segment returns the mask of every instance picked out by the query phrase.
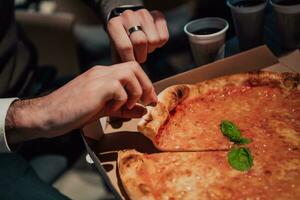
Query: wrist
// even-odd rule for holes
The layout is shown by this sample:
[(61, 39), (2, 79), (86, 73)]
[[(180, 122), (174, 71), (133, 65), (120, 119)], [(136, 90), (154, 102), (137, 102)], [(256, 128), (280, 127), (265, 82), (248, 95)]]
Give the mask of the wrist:
[(7, 113), (5, 123), (5, 127), (7, 139), (9, 143), (17, 143), (32, 139), (40, 138), (45, 136), (45, 135), (49, 129), (49, 120), (50, 122), (49, 115), (45, 110), (47, 107), (43, 105), (42, 98), (35, 98), (37, 99), (23, 100), (18, 100), (12, 103)]
[(121, 5), (123, 6), (116, 7), (112, 9), (109, 13), (107, 17), (107, 22), (112, 18), (119, 16), (125, 11), (128, 10), (136, 11), (144, 8), (144, 6), (142, 5)]

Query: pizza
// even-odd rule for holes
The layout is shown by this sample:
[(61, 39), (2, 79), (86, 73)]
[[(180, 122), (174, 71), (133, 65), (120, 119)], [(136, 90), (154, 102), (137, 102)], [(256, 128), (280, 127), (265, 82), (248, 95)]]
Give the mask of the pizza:
[(175, 85), (167, 88), (158, 95), (158, 104), (154, 107), (147, 107), (148, 111), (138, 124), (138, 130), (152, 141), (155, 147), (163, 152), (151, 154), (141, 153), (134, 150), (127, 150), (118, 152), (118, 171), (125, 190), (131, 199), (173, 199), (217, 199), (300, 199), (300, 74), (292, 73), (260, 72), (251, 72), (226, 76), (194, 84)]
[(255, 164), (251, 170), (246, 173), (232, 169), (228, 164), (226, 158), (226, 151), (194, 152), (169, 152), (150, 154), (146, 154), (140, 153), (134, 150), (120, 151), (118, 155), (118, 166), (121, 179), (126, 192), (131, 200), (175, 200), (179, 199), (190, 200), (221, 200), (245, 199), (276, 200), (285, 200), (300, 199), (300, 157), (299, 150), (290, 152), (287, 156), (282, 152), (278, 155), (272, 150), (274, 158), (270, 160), (271, 158), (266, 159), (265, 155), (261, 152), (254, 152)]
[[(300, 75), (293, 73), (258, 72), (226, 76), (206, 81), (193, 85), (177, 85), (167, 88), (158, 95), (158, 104), (154, 107), (148, 107), (148, 112), (142, 119), (138, 125), (138, 130), (152, 140), (153, 144), (160, 150), (165, 151), (191, 151), (214, 150), (225, 150), (231, 148), (233, 143), (220, 133), (219, 125), (222, 120), (229, 120), (239, 125), (245, 136), (252, 138), (261, 144), (268, 144), (271, 137), (273, 142), (280, 143), (287, 142), (296, 145), (300, 145)], [(272, 135), (278, 136), (273, 138)]]

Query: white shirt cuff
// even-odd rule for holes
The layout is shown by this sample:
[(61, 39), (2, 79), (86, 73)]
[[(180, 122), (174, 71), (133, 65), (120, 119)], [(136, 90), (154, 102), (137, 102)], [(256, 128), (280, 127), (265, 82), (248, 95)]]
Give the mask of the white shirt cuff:
[(11, 152), (10, 148), (9, 147), (6, 139), (5, 128), (5, 121), (7, 113), (7, 112), (9, 108), (12, 103), (13, 102), (19, 98), (0, 98), (0, 153), (4, 153)]

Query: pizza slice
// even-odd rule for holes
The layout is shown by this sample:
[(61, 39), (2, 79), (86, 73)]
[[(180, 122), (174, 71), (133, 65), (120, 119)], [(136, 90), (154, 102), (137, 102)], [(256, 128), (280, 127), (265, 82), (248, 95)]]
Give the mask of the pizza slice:
[(220, 125), (223, 120), (229, 120), (238, 126), (244, 137), (251, 138), (261, 145), (267, 144), (269, 140), (281, 140), (280, 137), (292, 144), (299, 142), (300, 122), (300, 75), (293, 73), (258, 72), (226, 76), (202, 82), (192, 85), (177, 85), (167, 88), (158, 95), (158, 104), (154, 107), (148, 107), (148, 112), (138, 124), (138, 130), (151, 139), (154, 144), (159, 150), (166, 151), (191, 151), (214, 150), (227, 150), (234, 144), (224, 136), (220, 130)]
[(299, 150), (293, 152), (286, 157), (279, 159), (282, 154), (276, 156), (276, 152), (267, 155), (274, 156), (274, 160), (266, 159), (266, 155), (254, 150), (254, 165), (248, 172), (243, 172), (235, 170), (227, 163), (227, 151), (197, 152), (170, 152), (151, 154), (143, 154), (133, 150), (118, 152), (118, 162), (119, 174), (125, 190), (131, 200), (142, 200), (181, 199), (185, 200), (208, 199), (217, 200), (221, 199), (225, 200), (238, 199), (278, 199), (282, 200), (293, 199), (300, 199), (300, 170), (299, 166), (300, 162)]

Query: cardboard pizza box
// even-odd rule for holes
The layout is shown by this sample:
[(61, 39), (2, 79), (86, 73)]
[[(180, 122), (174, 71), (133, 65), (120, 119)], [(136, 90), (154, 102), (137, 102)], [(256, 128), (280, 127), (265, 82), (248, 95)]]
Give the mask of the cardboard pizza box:
[(300, 72), (300, 52), (298, 49), (292, 52), (290, 52), (280, 57), (279, 60), (281, 64), (289, 68), (294, 71), (299, 72)]
[[(133, 119), (123, 123), (116, 121), (108, 122), (107, 118), (103, 118), (83, 128), (84, 140), (89, 155), (100, 173), (112, 191), (118, 199), (128, 199), (118, 176), (116, 163), (117, 157), (117, 151), (127, 149), (135, 149), (138, 151), (148, 153), (157, 152), (152, 143), (152, 142), (141, 134), (137, 132), (136, 126), (139, 119)], [(300, 55), (299, 51), (292, 52), (279, 59), (275, 57), (269, 49), (265, 46), (260, 46), (260, 47), (241, 53), (207, 65), (196, 68), (191, 70), (165, 79), (154, 83), (157, 92), (161, 91), (167, 87), (175, 84), (188, 83), (194, 83), (224, 75), (245, 72), (249, 71), (264, 70), (284, 72), (300, 72)]]

